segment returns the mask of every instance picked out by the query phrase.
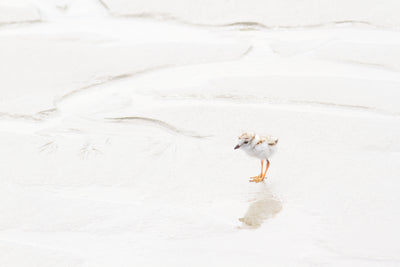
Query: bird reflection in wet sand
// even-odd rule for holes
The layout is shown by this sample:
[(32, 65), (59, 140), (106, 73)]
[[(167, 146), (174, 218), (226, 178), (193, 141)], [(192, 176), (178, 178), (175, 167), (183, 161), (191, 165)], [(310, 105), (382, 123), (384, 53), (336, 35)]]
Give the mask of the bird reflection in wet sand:
[(256, 198), (252, 201), (243, 217), (238, 220), (242, 222), (242, 226), (240, 228), (248, 229), (252, 229), (260, 227), (264, 221), (274, 216), (281, 211), (282, 207), (281, 201), (273, 194), (271, 190), (267, 185), (263, 184), (262, 186), (256, 194)]

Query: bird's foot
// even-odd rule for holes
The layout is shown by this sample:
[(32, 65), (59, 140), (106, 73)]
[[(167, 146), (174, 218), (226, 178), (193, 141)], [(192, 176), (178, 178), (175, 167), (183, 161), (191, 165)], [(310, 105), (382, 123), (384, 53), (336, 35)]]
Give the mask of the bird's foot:
[(253, 177), (255, 178), (251, 177), (252, 178), (254, 178), (249, 181), (250, 182), (254, 182), (258, 183), (264, 180), (266, 178), (264, 177), (260, 176), (262, 177)]
[(264, 175), (262, 173), (256, 176), (251, 177), (249, 177), (253, 179), (256, 178), (260, 178)]

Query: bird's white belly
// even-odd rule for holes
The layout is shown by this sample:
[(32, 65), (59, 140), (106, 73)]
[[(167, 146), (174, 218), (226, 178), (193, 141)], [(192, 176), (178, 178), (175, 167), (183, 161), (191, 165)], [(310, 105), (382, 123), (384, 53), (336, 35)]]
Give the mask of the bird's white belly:
[(275, 151), (275, 147), (272, 147), (267, 145), (263, 147), (261, 147), (258, 149), (256, 148), (247, 150), (245, 151), (249, 154), (248, 155), (261, 159), (269, 159)]

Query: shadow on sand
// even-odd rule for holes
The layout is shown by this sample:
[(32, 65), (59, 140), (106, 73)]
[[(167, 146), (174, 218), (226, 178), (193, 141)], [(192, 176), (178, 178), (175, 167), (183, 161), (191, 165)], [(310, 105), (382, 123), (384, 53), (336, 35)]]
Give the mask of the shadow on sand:
[(251, 202), (243, 218), (239, 218), (243, 225), (239, 228), (246, 229), (254, 229), (260, 227), (264, 221), (274, 216), (281, 211), (282, 207), (281, 201), (274, 195), (269, 187), (263, 182), (260, 186), (259, 191), (255, 193), (254, 199)]

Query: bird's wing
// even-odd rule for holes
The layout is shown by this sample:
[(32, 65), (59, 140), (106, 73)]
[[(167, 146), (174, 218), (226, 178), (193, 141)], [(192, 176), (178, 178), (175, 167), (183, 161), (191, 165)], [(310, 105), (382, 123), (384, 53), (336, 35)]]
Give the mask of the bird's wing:
[(271, 136), (270, 136), (264, 135), (266, 136), (261, 136), (259, 141), (258, 144), (266, 143), (271, 146), (273, 146), (277, 144), (278, 142), (278, 138)]

